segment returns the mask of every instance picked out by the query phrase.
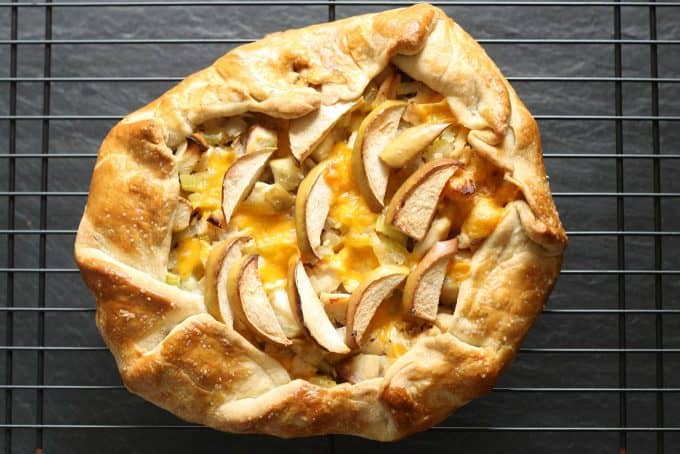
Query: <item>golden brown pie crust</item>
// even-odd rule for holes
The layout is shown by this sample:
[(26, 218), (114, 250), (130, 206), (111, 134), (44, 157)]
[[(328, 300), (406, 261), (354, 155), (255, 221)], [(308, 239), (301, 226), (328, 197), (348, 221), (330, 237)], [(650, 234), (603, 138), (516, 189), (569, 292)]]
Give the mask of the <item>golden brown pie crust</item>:
[[(381, 440), (394, 440), (438, 423), (463, 404), (487, 392), (515, 355), (524, 336), (543, 307), (559, 273), (566, 238), (551, 196), (543, 164), (538, 126), (501, 73), (477, 42), (440, 10), (427, 4), (272, 34), (259, 41), (232, 50), (209, 67), (190, 76), (156, 100), (124, 118), (104, 139), (95, 168), (89, 196), (76, 241), (75, 255), (83, 277), (97, 299), (97, 326), (116, 360), (127, 389), (189, 421), (227, 431), (268, 433), (287, 438), (337, 432)], [(497, 228), (472, 257), (471, 275), (462, 285), (454, 314), (439, 317), (429, 336), (420, 338), (413, 348), (391, 365), (382, 378), (324, 388), (302, 380), (293, 380), (279, 363), (253, 346), (238, 333), (207, 314), (201, 297), (163, 283), (180, 189), (172, 150), (201, 123), (213, 118), (257, 112), (284, 119), (300, 117), (319, 107), (358, 98), (370, 80), (390, 63), (444, 95), (460, 123), (470, 130), (468, 141), (475, 150), (504, 170), (522, 191), (523, 201), (512, 202)]]

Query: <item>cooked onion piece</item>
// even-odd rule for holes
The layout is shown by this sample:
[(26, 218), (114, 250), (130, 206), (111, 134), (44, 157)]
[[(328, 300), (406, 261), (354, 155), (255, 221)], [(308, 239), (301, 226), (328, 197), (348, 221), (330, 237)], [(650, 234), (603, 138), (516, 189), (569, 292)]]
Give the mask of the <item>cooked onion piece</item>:
[(438, 137), (451, 124), (447, 123), (440, 123), (428, 124), (426, 123), (406, 129), (393, 140), (381, 151), (379, 156), (381, 161), (393, 168), (398, 168), (403, 166), (420, 153)]

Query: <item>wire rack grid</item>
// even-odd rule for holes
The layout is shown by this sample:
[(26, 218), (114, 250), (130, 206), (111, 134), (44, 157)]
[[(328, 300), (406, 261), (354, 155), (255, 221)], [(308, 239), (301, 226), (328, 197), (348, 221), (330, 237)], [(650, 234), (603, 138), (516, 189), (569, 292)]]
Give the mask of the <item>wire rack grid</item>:
[[(487, 397), (471, 403), (436, 428), (385, 448), (397, 452), (454, 446), (474, 452), (678, 452), (680, 445), (680, 273), (679, 152), (680, 134), (680, 3), (672, 1), (477, 1), (435, 1), (479, 40), (538, 119), (542, 132), (546, 162), (558, 207), (571, 239), (562, 275), (546, 309), (498, 386)], [(402, 5), (400, 1), (12, 1), (0, 2), (0, 204), (0, 303), (1, 447), (4, 452), (178, 452), (226, 446), (235, 451), (258, 449), (301, 452), (377, 449), (374, 443), (340, 435), (287, 442), (268, 437), (227, 435), (185, 423), (126, 392), (93, 324), (94, 302), (78, 278), (71, 251), (99, 141), (115, 121), (233, 47), (274, 31)]]

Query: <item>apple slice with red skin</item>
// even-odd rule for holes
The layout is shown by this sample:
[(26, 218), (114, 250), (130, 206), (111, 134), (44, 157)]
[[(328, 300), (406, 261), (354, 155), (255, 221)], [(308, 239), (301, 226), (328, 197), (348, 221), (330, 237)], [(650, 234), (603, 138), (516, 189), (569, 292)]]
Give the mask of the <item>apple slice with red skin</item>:
[(440, 196), (447, 182), (460, 166), (459, 162), (449, 159), (443, 158), (428, 162), (418, 169), (401, 185), (392, 198), (386, 210), (385, 221), (396, 229), (417, 240), (421, 240), (427, 232), (435, 213)]
[(297, 241), (302, 259), (305, 263), (313, 262), (320, 258), (321, 235), (329, 212), (333, 194), (331, 189), (324, 178), (324, 174), (327, 168), (327, 164), (323, 162), (310, 171), (300, 184), (295, 203), (295, 216)]
[(206, 307), (209, 313), (218, 320), (223, 322), (229, 326), (233, 326), (233, 316), (227, 292), (227, 280), (229, 271), (231, 267), (238, 263), (242, 256), (241, 248), (252, 239), (244, 235), (236, 235), (214, 244), (211, 250), (205, 267), (204, 288), (204, 295)]
[(227, 226), (238, 204), (246, 198), (252, 189), (265, 167), (273, 152), (272, 150), (264, 150), (251, 153), (245, 154), (235, 160), (225, 173), (222, 186), (222, 211), (223, 219), (221, 219), (222, 225)]
[(442, 287), (450, 259), (455, 255), (458, 249), (456, 238), (450, 240), (437, 242), (432, 247), (409, 275), (404, 286), (403, 297), (403, 306), (407, 315), (433, 323), (436, 319)]
[(409, 272), (409, 268), (392, 265), (382, 265), (368, 273), (357, 289), (353, 292), (348, 304), (347, 317), (346, 343), (351, 347), (355, 348), (361, 346), (370, 323), (380, 305), (404, 280)]
[(352, 176), (356, 181), (363, 197), (371, 209), (377, 212), (381, 211), (383, 206), (389, 178), (389, 168), (380, 160), (379, 155), (385, 147), (396, 136), (401, 117), (406, 107), (406, 103), (401, 101), (385, 101), (370, 112), (361, 123), (357, 133), (352, 155)]
[(245, 327), (262, 339), (283, 346), (288, 346), (293, 343), (285, 335), (268, 298), (258, 274), (259, 255), (249, 255), (244, 257), (229, 270), (227, 281), (227, 287), (228, 299), (233, 312), (236, 328)]
[(304, 161), (324, 139), (343, 116), (351, 111), (362, 103), (364, 99), (360, 99), (353, 101), (338, 102), (332, 105), (322, 105), (316, 110), (302, 117), (291, 120), (289, 128), (289, 139), (291, 152), (296, 159), (300, 162)]
[(298, 315), (302, 320), (304, 326), (310, 335), (320, 346), (329, 351), (334, 353), (343, 354), (349, 353), (350, 350), (338, 333), (328, 317), (323, 304), (316, 294), (302, 262), (299, 260), (291, 263), (291, 270), (289, 273), (289, 298), (297, 303), (299, 308)]

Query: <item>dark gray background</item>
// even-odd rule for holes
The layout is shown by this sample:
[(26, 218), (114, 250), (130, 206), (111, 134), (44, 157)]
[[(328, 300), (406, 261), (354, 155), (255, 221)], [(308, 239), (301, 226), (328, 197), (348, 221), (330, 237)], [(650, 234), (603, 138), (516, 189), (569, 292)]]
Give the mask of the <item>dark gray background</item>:
[[(621, 347), (620, 328), (625, 327), (625, 348), (680, 349), (680, 313), (616, 313), (620, 303), (631, 309), (680, 309), (678, 274), (619, 274), (615, 270), (680, 270), (680, 219), (677, 196), (680, 192), (680, 5), (656, 8), (657, 46), (650, 45), (650, 3), (620, 7), (622, 121), (606, 118), (616, 114), (616, 76), (614, 7), (610, 4), (568, 5), (446, 5), (445, 10), (483, 44), (540, 122), (548, 170), (562, 219), (571, 235), (563, 273), (546, 309), (524, 344), (525, 349), (585, 348), (590, 352), (523, 351), (492, 393), (462, 409), (436, 429), (387, 446), (343, 436), (284, 441), (268, 437), (228, 435), (201, 428), (122, 428), (113, 426), (184, 424), (174, 417), (123, 390), (111, 356), (105, 349), (93, 323), (93, 301), (74, 269), (72, 245), (99, 142), (117, 118), (160, 95), (177, 80), (211, 63), (234, 45), (200, 40), (255, 39), (269, 32), (329, 20), (327, 5), (117, 6), (52, 6), (51, 82), (44, 82), (46, 7), (18, 6), (17, 82), (10, 82), (11, 9), (4, 0), (0, 9), (0, 244), (0, 376), (5, 389), (0, 395), (3, 452), (30, 453), (41, 445), (46, 453), (115, 453), (225, 451), (344, 452), (451, 450), (485, 453), (564, 452), (617, 453), (625, 441), (629, 453), (680, 452), (680, 433), (667, 431), (660, 447), (654, 430), (621, 432), (621, 396), (625, 394), (626, 426), (635, 428), (680, 427), (680, 352), (625, 354), (625, 385), (620, 376), (622, 355), (601, 350)], [(572, 193), (654, 193), (654, 162), (658, 163), (660, 191), (672, 194), (658, 198), (663, 236), (618, 234), (617, 213), (623, 214), (625, 231), (654, 232), (654, 197), (622, 197), (620, 208), (614, 196), (568, 195)], [(658, 57), (658, 99), (661, 121), (652, 121), (653, 85), (649, 80), (654, 46)], [(10, 128), (16, 127), (16, 154), (59, 154), (14, 159), (16, 186), (10, 189)], [(386, 8), (382, 6), (336, 5), (337, 18)], [(36, 346), (41, 342), (40, 317), (44, 317), (44, 345), (85, 349), (23, 350), (6, 346)], [(655, 122), (658, 126), (659, 152), (676, 158), (636, 159), (630, 155), (654, 153)], [(69, 311), (8, 310), (9, 305), (33, 309), (41, 304), (56, 308), (83, 308)], [(614, 392), (618, 387), (654, 389), (660, 385), (677, 390)], [(9, 225), (9, 191), (15, 191), (14, 226)], [(52, 425), (41, 433), (26, 426), (40, 423), (39, 408), (44, 408), (42, 424)], [(40, 363), (44, 368), (43, 396), (38, 393)], [(12, 86), (17, 90), (16, 112), (10, 111)], [(57, 192), (47, 197), (22, 193), (43, 190)], [(657, 419), (658, 398), (663, 398), (663, 422)], [(555, 157), (564, 154), (606, 155), (586, 158)], [(586, 40), (578, 43), (545, 42), (551, 39)], [(41, 237), (46, 249), (44, 267), (40, 261)], [(159, 43), (158, 39), (181, 39), (189, 43)], [(49, 122), (43, 117), (48, 86)], [(619, 160), (609, 157), (619, 150), (628, 156)], [(14, 263), (10, 263), (8, 247), (13, 240)], [(612, 309), (610, 313), (586, 313), (592, 309)], [(656, 345), (658, 329), (663, 328), (662, 344)], [(622, 175), (617, 190), (617, 161)], [(585, 309), (574, 314), (555, 310)], [(77, 425), (103, 425), (98, 428), (81, 428)], [(42, 198), (45, 222), (40, 221)], [(65, 389), (87, 385), (92, 389)], [(617, 143), (617, 123), (622, 135)], [(9, 274), (7, 268), (24, 269)]]

